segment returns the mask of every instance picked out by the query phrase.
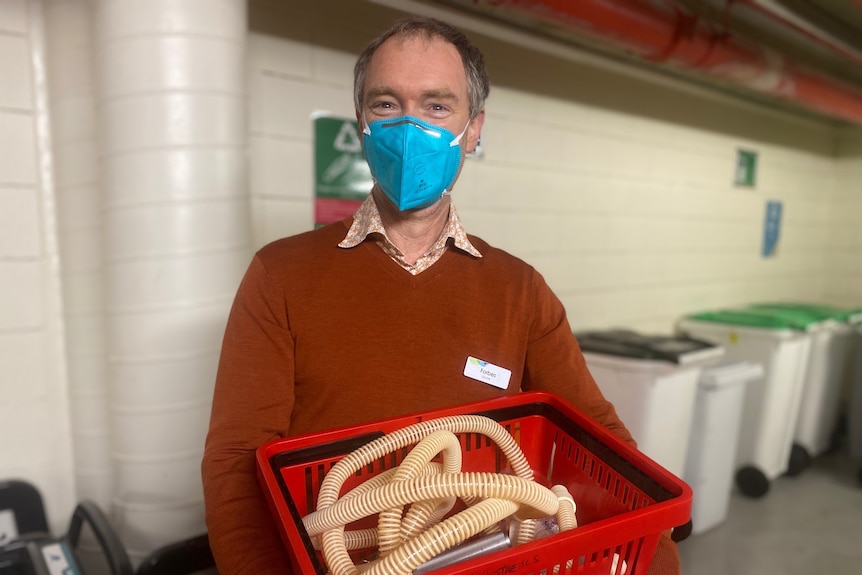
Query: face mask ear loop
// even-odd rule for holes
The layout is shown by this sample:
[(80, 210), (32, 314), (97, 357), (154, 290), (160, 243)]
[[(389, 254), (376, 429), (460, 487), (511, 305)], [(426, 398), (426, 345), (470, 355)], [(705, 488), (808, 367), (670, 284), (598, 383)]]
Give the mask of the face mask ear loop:
[[(472, 118), (470, 118), (462, 131), (450, 144), (450, 148), (460, 145), (460, 141), (466, 133), (472, 121)], [(451, 195), (451, 187), (442, 192), (441, 196)]]
[(371, 132), (370, 127), (365, 117), (364, 111), (362, 114), (362, 122), (364, 126), (362, 130), (362, 132), (366, 135), (371, 135)]
[(460, 144), (460, 141), (466, 133), (471, 123), (473, 118), (470, 118), (461, 133), (454, 139), (450, 143), (450, 147), (454, 147)]

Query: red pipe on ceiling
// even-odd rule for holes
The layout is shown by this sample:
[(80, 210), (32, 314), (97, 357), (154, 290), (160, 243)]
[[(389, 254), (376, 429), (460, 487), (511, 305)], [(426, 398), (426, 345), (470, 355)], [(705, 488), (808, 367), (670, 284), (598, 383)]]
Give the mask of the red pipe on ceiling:
[(832, 52), (838, 57), (857, 65), (862, 64), (862, 53), (855, 49), (847, 46), (830, 38), (815, 33), (806, 28), (801, 27), (784, 16), (765, 6), (758, 0), (725, 0), (728, 13), (734, 10), (748, 10), (785, 28), (802, 38)]
[(746, 88), (815, 110), (822, 114), (862, 125), (862, 91), (807, 69), (762, 46), (736, 37), (685, 11), (672, 1), (665, 0), (484, 0), (497, 8), (510, 8), (555, 26), (564, 27), (606, 42), (610, 42), (643, 59), (705, 74), (731, 84)]

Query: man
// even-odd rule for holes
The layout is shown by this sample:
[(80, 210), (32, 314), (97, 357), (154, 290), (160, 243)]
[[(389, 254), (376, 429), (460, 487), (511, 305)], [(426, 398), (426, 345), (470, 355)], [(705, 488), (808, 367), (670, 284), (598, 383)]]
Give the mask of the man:
[[(476, 148), (484, 120), (484, 102), (489, 89), (481, 53), (457, 30), (437, 20), (415, 18), (400, 22), (366, 47), (355, 67), (355, 105), (365, 153), (376, 185), (353, 218), (265, 246), (254, 257), (240, 287), (226, 328), (203, 467), (209, 536), (221, 574), (290, 573), (288, 558), (257, 482), (254, 454), (258, 447), (271, 439), (538, 389), (556, 392), (629, 442), (630, 435), (592, 380), (565, 316), (563, 307), (534, 268), (464, 232), (450, 197), (466, 154)], [(677, 573), (679, 569), (674, 544), (664, 537), (654, 572)], [(483, 361), (484, 375), (470, 368)]]

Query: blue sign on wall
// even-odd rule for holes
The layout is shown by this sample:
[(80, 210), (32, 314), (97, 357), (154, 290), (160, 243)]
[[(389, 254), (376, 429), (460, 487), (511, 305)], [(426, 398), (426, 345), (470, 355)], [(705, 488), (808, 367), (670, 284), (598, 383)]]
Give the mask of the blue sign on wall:
[(762, 253), (763, 257), (770, 257), (774, 255), (780, 238), (780, 232), (782, 209), (782, 203), (777, 201), (767, 201), (764, 228), (763, 248)]

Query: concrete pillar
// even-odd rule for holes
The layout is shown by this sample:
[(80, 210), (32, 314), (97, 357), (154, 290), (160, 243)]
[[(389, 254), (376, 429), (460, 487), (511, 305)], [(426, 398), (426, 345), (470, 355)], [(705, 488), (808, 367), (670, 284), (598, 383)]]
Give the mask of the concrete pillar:
[(97, 106), (101, 124), (101, 175), (104, 189), (107, 358), (115, 490), (113, 509), (117, 527), (134, 561), (161, 545), (204, 531), (200, 465), (224, 323), (238, 283), (249, 260), (251, 245), (245, 167), (245, 72), (246, 5), (243, 0), (97, 0), (96, 9)]

